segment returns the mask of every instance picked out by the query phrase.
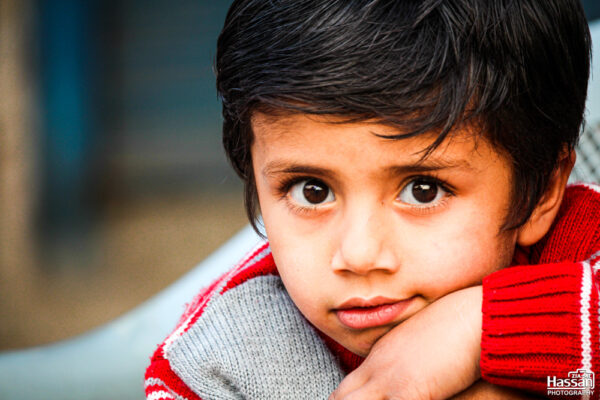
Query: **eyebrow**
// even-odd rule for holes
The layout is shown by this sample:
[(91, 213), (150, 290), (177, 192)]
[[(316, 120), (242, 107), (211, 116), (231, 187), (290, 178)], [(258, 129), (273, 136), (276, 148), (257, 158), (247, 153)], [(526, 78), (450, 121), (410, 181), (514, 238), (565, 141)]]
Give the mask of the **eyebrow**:
[[(414, 173), (421, 173), (428, 172), (451, 169), (457, 169), (474, 170), (468, 161), (462, 160), (453, 161), (440, 159), (426, 159), (421, 162), (408, 164), (394, 165), (385, 168), (386, 172), (391, 175), (402, 175)], [(288, 161), (277, 161), (269, 162), (262, 170), (263, 175), (267, 176), (273, 176), (281, 174), (301, 174), (331, 177), (338, 175), (331, 169), (305, 164), (298, 163), (294, 161), (286, 162)]]
[(428, 159), (412, 164), (394, 165), (385, 169), (391, 173), (397, 175), (410, 173), (429, 172), (443, 170), (455, 169), (474, 170), (473, 166), (468, 161), (463, 159), (455, 160), (447, 160), (439, 158), (437, 159)]
[(267, 164), (262, 170), (263, 175), (268, 176), (272, 176), (280, 174), (301, 174), (325, 176), (335, 176), (334, 171), (326, 168), (302, 164), (294, 162), (274, 161)]

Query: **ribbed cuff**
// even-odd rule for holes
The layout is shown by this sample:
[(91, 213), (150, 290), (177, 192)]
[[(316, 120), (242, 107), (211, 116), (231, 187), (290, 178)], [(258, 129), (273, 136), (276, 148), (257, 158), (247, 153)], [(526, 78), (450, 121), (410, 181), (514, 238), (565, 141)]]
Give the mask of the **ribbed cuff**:
[(581, 283), (581, 265), (574, 263), (519, 266), (507, 268), (492, 274), (484, 279), (483, 286), (481, 361), (480, 362), (482, 378), (496, 384), (542, 392), (546, 392), (548, 376), (560, 375), (580, 368), (581, 341), (580, 337)]

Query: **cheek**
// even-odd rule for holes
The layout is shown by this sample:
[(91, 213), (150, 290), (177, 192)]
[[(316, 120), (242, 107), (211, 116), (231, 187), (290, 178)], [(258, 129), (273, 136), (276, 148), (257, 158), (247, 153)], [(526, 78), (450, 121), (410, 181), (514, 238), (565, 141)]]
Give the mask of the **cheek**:
[(288, 292), (297, 306), (307, 317), (314, 304), (318, 304), (321, 297), (327, 290), (320, 283), (325, 281), (326, 261), (319, 253), (319, 246), (309, 238), (292, 234), (284, 230), (269, 232), (270, 247), (281, 278)]
[(267, 196), (261, 199), (262, 216), (265, 228), (272, 252), (281, 275), (305, 277), (313, 276), (330, 264), (328, 256), (331, 252), (332, 242), (330, 232), (325, 229), (316, 229), (315, 226), (321, 226), (314, 223), (309, 224), (291, 213), (284, 201)]
[(417, 287), (422, 287), (424, 296), (433, 300), (456, 290), (480, 284), (483, 278), (491, 273), (509, 265), (512, 258), (515, 240), (512, 234), (498, 233), (498, 226), (490, 227), (483, 224), (468, 224), (462, 223), (451, 226), (460, 228), (445, 229), (425, 244), (421, 245), (421, 260), (412, 260), (411, 264), (421, 265), (421, 272), (413, 275), (418, 276)]
[(263, 221), (274, 260), (284, 285), (297, 306), (302, 309), (308, 302), (304, 299), (313, 295), (313, 285), (309, 283), (315, 280), (317, 260), (316, 252), (318, 248), (313, 242), (312, 235), (300, 235), (295, 228), (295, 220), (289, 214), (282, 201), (277, 201), (267, 194), (264, 188), (258, 185), (259, 196)]

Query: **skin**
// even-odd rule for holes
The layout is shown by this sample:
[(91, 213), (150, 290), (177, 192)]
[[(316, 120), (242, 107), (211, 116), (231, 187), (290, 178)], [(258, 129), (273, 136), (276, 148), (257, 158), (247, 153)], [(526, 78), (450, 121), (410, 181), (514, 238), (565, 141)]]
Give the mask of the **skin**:
[[(501, 230), (510, 202), (511, 169), (508, 159), (493, 149), (485, 139), (477, 138), (467, 129), (457, 131), (422, 162), (422, 152), (435, 138), (426, 135), (400, 140), (385, 139), (377, 136), (399, 134), (393, 127), (372, 123), (342, 123), (328, 118), (298, 114), (274, 117), (257, 113), (252, 120), (254, 139), (251, 151), (261, 212), (274, 259), (284, 284), (296, 306), (312, 324), (354, 353), (367, 356), (380, 338), (445, 295), (480, 284), (483, 277), (510, 264), (519, 235), (519, 230), (507, 232)], [(354, 330), (342, 322), (337, 312), (344, 302), (354, 298), (371, 299), (378, 295), (408, 304), (389, 324)], [(305, 195), (307, 184), (315, 183), (328, 193), (324, 201), (313, 205)], [(432, 201), (422, 202), (415, 195), (414, 187), (425, 184), (437, 193)]]
[[(403, 323), (397, 326), (376, 342), (368, 356), (361, 366), (348, 375), (329, 398), (335, 400), (422, 399), (528, 399), (539, 398), (537, 395), (491, 384), (480, 380), (479, 361), (481, 351), (482, 289), (480, 285), (450, 293), (431, 304)], [(525, 248), (539, 241), (549, 230), (559, 210), (569, 176), (575, 162), (574, 151), (564, 151), (558, 161), (547, 188), (524, 225), (515, 231), (519, 248)]]

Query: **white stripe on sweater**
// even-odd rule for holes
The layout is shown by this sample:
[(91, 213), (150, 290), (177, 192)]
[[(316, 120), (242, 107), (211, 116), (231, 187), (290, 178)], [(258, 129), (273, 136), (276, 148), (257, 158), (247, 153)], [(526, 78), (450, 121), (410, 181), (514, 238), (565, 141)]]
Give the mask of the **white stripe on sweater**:
[[(182, 396), (176, 395), (178, 394), (169, 393), (165, 391), (161, 389), (161, 390), (152, 391), (148, 396), (146, 400), (161, 399), (165, 392), (169, 397), (165, 397), (168, 399), (185, 400), (189, 400)], [(160, 379), (156, 378), (147, 378), (144, 383), (145, 388), (147, 388), (154, 385), (161, 386), (165, 389), (170, 389), (166, 383)]]
[(582, 368), (588, 371), (591, 371), (591, 324), (590, 307), (592, 283), (591, 265), (587, 262), (583, 262), (582, 265), (581, 303), (580, 313), (581, 315), (581, 335), (582, 357)]
[(174, 399), (174, 397), (169, 393), (165, 391), (155, 391), (157, 392), (152, 392), (147, 398), (147, 400), (172, 399)]
[[(261, 247), (267, 242), (261, 240), (244, 258), (244, 259), (228, 272), (226, 277), (220, 284), (220, 285), (213, 289), (213, 293), (217, 293), (226, 286), (232, 277), (253, 265), (257, 262), (269, 255), (271, 251), (269, 246), (268, 246), (258, 254), (251, 258), (252, 254), (256, 252)], [(192, 312), (188, 317), (172, 334), (168, 336), (164, 343), (165, 351), (172, 344), (175, 339), (183, 334), (188, 328), (191, 321), (195, 316), (195, 312)], [(210, 301), (216, 296), (209, 294), (207, 294), (202, 302), (196, 307), (200, 308), (204, 306), (206, 302)]]
[[(589, 263), (592, 269), (594, 275), (591, 279), (595, 279), (595, 277), (598, 273), (598, 271), (600, 268), (600, 251), (599, 251), (595, 253), (586, 261), (588, 262), (583, 263), (584, 265)], [(600, 320), (596, 322), (598, 322), (598, 328), (600, 332)], [(600, 315), (600, 304), (598, 307), (598, 315)]]
[(144, 383), (144, 387), (147, 388), (150, 386), (156, 385), (166, 387), (164, 388), (168, 388), (168, 384), (167, 386), (166, 383), (160, 379), (151, 377), (152, 378), (147, 378)]
[[(591, 267), (588, 262), (582, 262), (582, 269), (581, 298), (580, 302), (581, 304), (580, 312), (581, 316), (581, 337), (582, 355), (581, 368), (587, 371), (592, 371), (591, 354), (591, 323), (590, 308), (592, 284), (592, 278)], [(589, 395), (583, 395), (581, 399), (589, 399)]]
[[(581, 311), (582, 364), (582, 368), (592, 372), (591, 333), (591, 323), (590, 308), (593, 273), (595, 275), (600, 267), (600, 263), (593, 258), (598, 257), (599, 253), (595, 253), (587, 262), (582, 263), (583, 272), (582, 275)], [(578, 183), (572, 186), (582, 186), (595, 192), (600, 194), (600, 186), (592, 183)], [(589, 395), (583, 395), (582, 399), (589, 399)]]
[(270, 253), (270, 247), (268, 247), (258, 254), (253, 257), (252, 256), (258, 249), (265, 245), (266, 241), (262, 240), (254, 246), (251, 251), (248, 252), (235, 266), (232, 270), (237, 270), (241, 266), (246, 263), (246, 267), (253, 264), (263, 258)]
[[(237, 263), (235, 267), (231, 269), (227, 273), (227, 277), (223, 280), (219, 286), (213, 289), (213, 293), (217, 293), (224, 288), (231, 278), (245, 269), (264, 258), (271, 252), (271, 248), (269, 246), (251, 259), (252, 255), (261, 247), (265, 245), (265, 241), (263, 240), (256, 244), (251, 251), (247, 253), (241, 261)], [(184, 322), (172, 333), (165, 340), (165, 349), (171, 345), (175, 339), (182, 335), (188, 328), (192, 319), (194, 318), (195, 313), (192, 312)], [(198, 308), (203, 307), (205, 303), (215, 296), (207, 294), (202, 303), (198, 304)]]
[(264, 274), (247, 280), (212, 298), (201, 315), (186, 332), (165, 349), (164, 357), (169, 363), (170, 369), (195, 393), (203, 399), (325, 399), (339, 385), (344, 375), (336, 357), (302, 315), (289, 297), (279, 276)]

